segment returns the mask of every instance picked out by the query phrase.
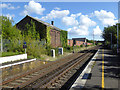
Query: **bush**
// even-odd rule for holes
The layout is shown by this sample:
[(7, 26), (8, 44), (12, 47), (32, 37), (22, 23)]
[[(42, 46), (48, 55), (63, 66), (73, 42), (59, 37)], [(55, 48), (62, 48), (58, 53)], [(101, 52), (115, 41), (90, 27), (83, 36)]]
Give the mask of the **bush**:
[(51, 56), (51, 48), (52, 50), (51, 46), (46, 46), (46, 54), (50, 56)]
[(25, 38), (25, 40), (27, 44), (27, 54), (34, 57), (39, 58), (41, 57), (41, 55), (46, 53), (46, 50), (45, 45), (41, 45), (41, 42), (38, 40), (33, 39), (28, 36)]
[(80, 47), (83, 47), (83, 45), (80, 45)]
[(63, 48), (64, 52), (71, 52), (73, 49), (74, 48), (68, 45), (65, 47), (64, 46), (64, 50)]

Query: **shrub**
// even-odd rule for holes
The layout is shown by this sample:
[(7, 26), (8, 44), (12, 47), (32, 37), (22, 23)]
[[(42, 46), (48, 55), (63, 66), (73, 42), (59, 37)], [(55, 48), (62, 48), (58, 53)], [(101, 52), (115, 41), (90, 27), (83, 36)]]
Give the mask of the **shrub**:
[(46, 54), (50, 56), (51, 56), (51, 48), (52, 50), (51, 46), (46, 46)]
[(46, 52), (45, 45), (41, 45), (41, 42), (38, 40), (33, 39), (28, 36), (25, 38), (25, 40), (27, 44), (27, 54), (34, 57), (39, 58), (41, 57), (41, 54), (45, 54)]
[(83, 47), (83, 45), (80, 45), (80, 47)]
[(71, 52), (73, 49), (74, 48), (68, 45), (67, 46), (63, 48), (64, 52)]

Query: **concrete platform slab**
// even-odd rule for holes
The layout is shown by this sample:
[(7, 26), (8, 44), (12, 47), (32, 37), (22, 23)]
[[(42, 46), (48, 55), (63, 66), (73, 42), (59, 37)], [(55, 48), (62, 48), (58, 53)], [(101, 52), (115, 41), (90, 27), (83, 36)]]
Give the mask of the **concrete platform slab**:
[(97, 55), (94, 56), (93, 59), (89, 62), (90, 63), (94, 61), (94, 64), (93, 62), (92, 67), (90, 71), (90, 67), (88, 63), (88, 66), (85, 67), (88, 67), (84, 69), (82, 73), (84, 72), (88, 72), (88, 70), (90, 74), (91, 72), (91, 78), (88, 78), (84, 79), (82, 74), (81, 74), (72, 86), (70, 90), (99, 90), (103, 88), (105, 89), (103, 90), (120, 90), (120, 56), (114, 55), (111, 50), (106, 49), (102, 48), (98, 50)]

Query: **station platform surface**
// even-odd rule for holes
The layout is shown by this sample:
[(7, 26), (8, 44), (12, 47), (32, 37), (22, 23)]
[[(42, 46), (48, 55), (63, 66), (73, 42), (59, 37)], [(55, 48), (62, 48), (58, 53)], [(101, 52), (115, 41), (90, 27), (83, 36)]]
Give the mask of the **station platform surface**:
[(120, 90), (120, 56), (116, 55), (113, 54), (111, 50), (100, 48), (93, 58), (92, 60), (91, 58), (91, 60), (83, 71), (71, 87), (70, 90)]

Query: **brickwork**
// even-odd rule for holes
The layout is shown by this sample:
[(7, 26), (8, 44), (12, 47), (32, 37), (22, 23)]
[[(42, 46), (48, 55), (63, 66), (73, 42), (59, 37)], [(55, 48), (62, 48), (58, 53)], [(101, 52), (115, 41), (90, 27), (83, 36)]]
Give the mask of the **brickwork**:
[(84, 42), (83, 41), (79, 41), (75, 40), (75, 42), (74, 46), (77, 46), (84, 45)]
[(69, 46), (73, 46), (73, 40), (69, 39), (68, 38), (67, 42)]
[[(40, 40), (45, 39), (46, 39), (46, 29), (48, 24), (40, 20), (38, 20), (32, 17), (28, 16), (27, 16), (24, 18), (16, 24), (16, 26), (19, 30), (23, 31), (21, 30), (26, 30), (25, 27), (25, 26), (28, 22), (29, 25), (31, 20), (35, 23), (36, 27), (36, 31), (38, 32), (40, 36)], [(51, 42), (51, 46), (57, 48), (55, 47), (61, 46), (60, 34), (60, 30), (56, 30), (59, 28), (57, 28), (52, 25), (51, 26), (52, 29), (50, 30)]]
[(60, 31), (55, 30), (51, 29), (50, 33), (51, 37), (51, 45), (52, 47), (56, 47), (61, 46), (60, 35)]
[(87, 45), (92, 45), (92, 43), (87, 43)]

